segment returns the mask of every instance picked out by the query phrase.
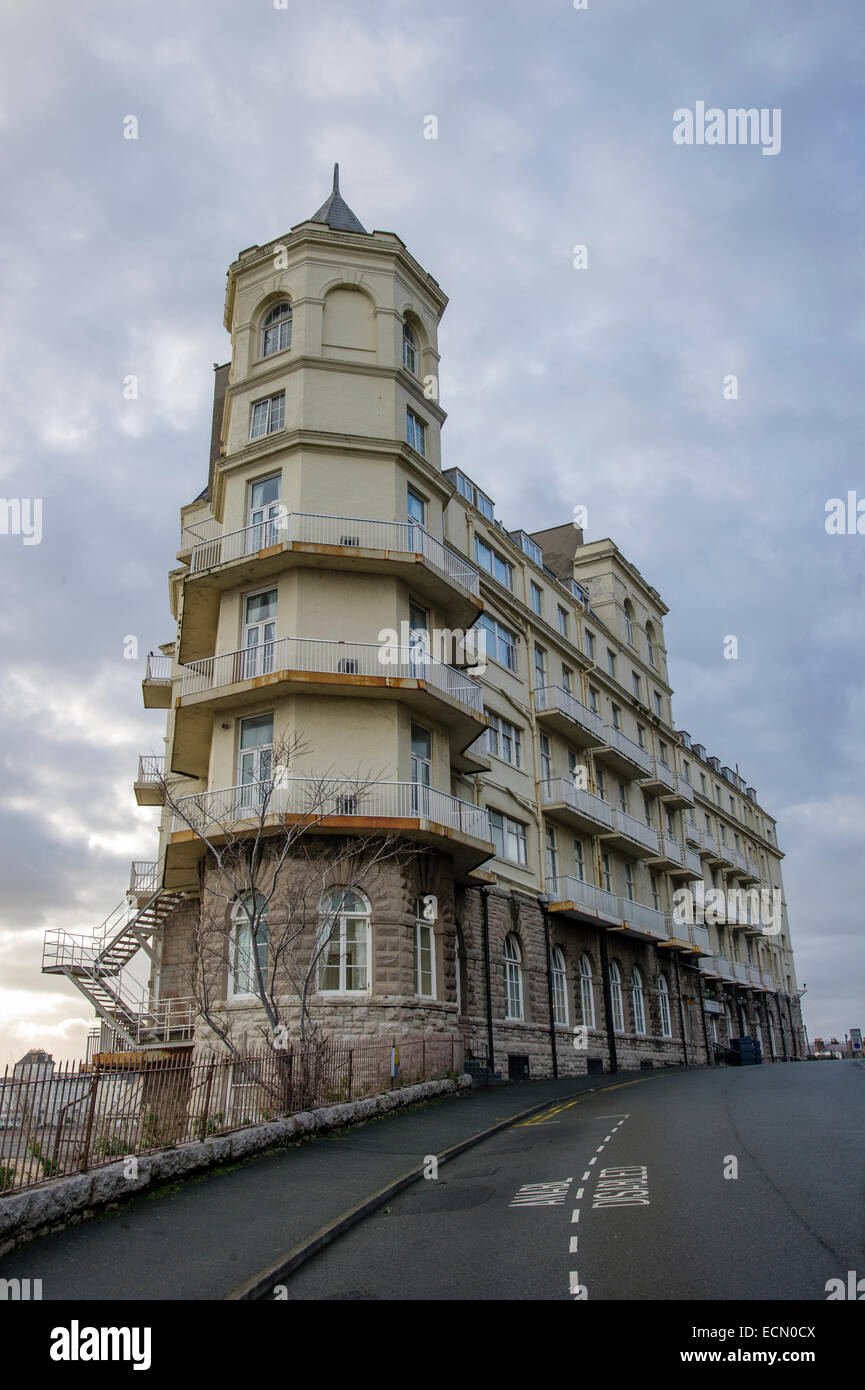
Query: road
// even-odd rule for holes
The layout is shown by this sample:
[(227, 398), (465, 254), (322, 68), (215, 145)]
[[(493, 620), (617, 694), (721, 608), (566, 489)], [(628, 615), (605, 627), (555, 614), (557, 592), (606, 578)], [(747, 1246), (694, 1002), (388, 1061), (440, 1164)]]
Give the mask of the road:
[(849, 1061), (734, 1068), (641, 1077), (551, 1108), (444, 1165), (438, 1176), (417, 1183), (310, 1261), (275, 1292), (287, 1300), (505, 1300), (826, 1300), (826, 1282), (855, 1270), (865, 1277), (865, 1181), (862, 1158), (865, 1137), (865, 1065)]

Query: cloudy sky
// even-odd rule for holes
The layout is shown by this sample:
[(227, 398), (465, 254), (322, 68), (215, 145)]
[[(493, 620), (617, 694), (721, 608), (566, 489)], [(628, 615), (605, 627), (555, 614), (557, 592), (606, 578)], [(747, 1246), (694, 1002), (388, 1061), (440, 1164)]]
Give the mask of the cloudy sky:
[[(338, 159), (343, 195), (368, 229), (395, 230), (451, 296), (441, 333), (445, 466), (460, 466), (490, 493), (506, 526), (550, 527), (589, 507), (588, 540), (610, 535), (663, 595), (677, 722), (743, 774), (778, 820), (791, 925), (811, 1036), (865, 1025), (865, 976), (859, 902), (863, 854), (863, 536), (826, 534), (826, 500), (865, 488), (862, 458), (862, 0), (728, 0), (721, 8), (684, 0), (531, 0), (376, 1), (152, 0), (146, 5), (8, 5), (0, 18), (0, 159), (3, 163), (0, 490), (5, 498), (42, 498), (42, 543), (0, 534), (2, 767), (0, 831), (0, 1064), (34, 1045), (77, 1057), (92, 1013), (68, 983), (39, 974), (43, 929), (91, 930), (123, 898), (131, 859), (154, 856), (156, 811), (137, 809), (131, 787), (138, 753), (161, 750), (162, 715), (141, 708), (142, 661), (124, 660), (124, 638), (136, 637), (142, 654), (172, 635), (165, 578), (178, 546), (178, 511), (206, 482), (213, 363), (230, 355), (222, 320), (225, 269), (241, 248), (279, 236), (323, 203)], [(766, 157), (759, 146), (674, 144), (674, 110), (706, 106), (781, 109), (781, 153)], [(139, 377), (139, 400), (123, 399), (126, 375)], [(738, 661), (722, 657), (728, 633), (739, 637)], [(138, 118), (139, 139), (122, 138), (128, 115)], [(738, 377), (738, 400), (723, 397), (728, 375)], [(428, 115), (438, 117), (438, 139), (423, 138)], [(574, 268), (574, 246), (587, 247), (587, 268)]]

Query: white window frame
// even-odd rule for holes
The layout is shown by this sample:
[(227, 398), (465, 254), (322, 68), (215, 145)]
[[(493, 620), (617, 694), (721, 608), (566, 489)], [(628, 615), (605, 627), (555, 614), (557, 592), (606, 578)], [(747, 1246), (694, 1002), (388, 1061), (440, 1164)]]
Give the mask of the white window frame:
[(406, 407), (406, 443), (422, 457), (426, 458), (426, 447), (427, 423), (413, 411), (410, 407)]
[[(260, 343), (260, 358), (264, 359), (287, 349), (291, 346), (293, 311), (289, 301), (283, 299), (269, 308), (262, 320)], [(275, 333), (275, 345), (269, 346), (269, 338)]]
[(551, 951), (551, 968), (554, 1022), (558, 1026), (568, 1027), (569, 1023), (569, 1016), (567, 992), (567, 975), (564, 954), (559, 946), (554, 946)]
[(402, 327), (402, 358), (403, 366), (413, 375), (417, 378), (418, 352), (417, 334), (413, 326), (408, 320), (404, 320)]
[(505, 1018), (509, 1021), (523, 1021), (522, 970), (522, 955), (519, 942), (513, 933), (509, 933), (505, 939), (503, 952), (505, 993)]
[[(285, 412), (285, 391), (252, 403), (250, 417), (250, 427), (249, 440), (253, 441), (267, 436), (284, 428)], [(258, 428), (259, 422), (263, 426)]]
[(670, 1004), (669, 986), (664, 975), (660, 975), (658, 982), (659, 1003), (661, 1034), (662, 1038), (673, 1038)]
[(646, 1021), (644, 991), (642, 976), (639, 968), (635, 965), (632, 970), (631, 976), (632, 992), (632, 1007), (634, 1022), (634, 1030), (637, 1035), (646, 1035)]
[(616, 961), (610, 961), (610, 991), (613, 1031), (617, 1033), (624, 1033), (624, 1020), (621, 975)]
[[(364, 903), (363, 910), (335, 910), (332, 905), (328, 906), (325, 921), (321, 924), (317, 939), (316, 981), (318, 993), (325, 996), (348, 994), (355, 996), (371, 993), (371, 907), (365, 895), (356, 890), (351, 890), (352, 895)], [(359, 967), (347, 965), (348, 923), (363, 923), (361, 943), (363, 947), (365, 982), (361, 987), (349, 987), (347, 983), (348, 971)], [(327, 941), (334, 936), (339, 946), (338, 974), (339, 982), (337, 987), (324, 988), (322, 984), (323, 973), (334, 968), (328, 961)], [(319, 918), (322, 914), (321, 905), (324, 897), (341, 892), (339, 887), (326, 891), (319, 903)]]
[[(252, 948), (252, 929), (247, 905), (252, 897), (250, 893), (245, 898), (236, 900), (232, 908), (229, 938), (229, 951), (227, 993), (228, 1000), (243, 1000), (260, 997), (256, 986), (255, 960)], [(263, 895), (257, 894), (257, 902), (252, 909), (256, 927), (256, 950), (266, 986), (269, 955), (269, 933)], [(244, 957), (245, 978), (238, 984), (239, 958), (242, 953)], [(260, 960), (263, 950), (264, 960)]]
[[(434, 922), (424, 916), (424, 899), (420, 898), (416, 905), (416, 914), (414, 938), (414, 983), (416, 996), (423, 999), (436, 999), (436, 956)], [(425, 972), (422, 967), (422, 957), (426, 953), (429, 957), (429, 969)], [(422, 986), (424, 973), (429, 975), (429, 990), (425, 991)], [(426, 935), (426, 944), (423, 943)]]
[(594, 1029), (596, 1027), (593, 978), (591, 963), (586, 955), (581, 958), (579, 967), (581, 1010), (583, 1025), (590, 1029)]
[[(494, 809), (489, 809), (489, 816), (493, 842), (496, 849), (496, 857), (523, 867), (527, 867), (527, 826), (505, 814)], [(516, 857), (506, 851), (511, 847), (516, 847)]]

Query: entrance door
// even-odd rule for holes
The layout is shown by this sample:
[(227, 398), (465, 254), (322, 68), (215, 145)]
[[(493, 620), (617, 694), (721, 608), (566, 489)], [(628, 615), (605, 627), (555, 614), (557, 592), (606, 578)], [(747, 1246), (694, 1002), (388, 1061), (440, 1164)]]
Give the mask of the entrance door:
[(272, 713), (241, 720), (240, 725), (238, 763), (238, 805), (247, 816), (257, 814), (269, 796), (272, 788), (273, 722)]

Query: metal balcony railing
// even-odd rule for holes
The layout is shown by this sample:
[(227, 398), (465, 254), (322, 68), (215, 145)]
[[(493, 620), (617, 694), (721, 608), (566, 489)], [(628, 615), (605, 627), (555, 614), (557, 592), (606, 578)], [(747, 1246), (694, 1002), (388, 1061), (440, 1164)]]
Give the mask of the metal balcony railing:
[(555, 902), (573, 902), (593, 913), (616, 920), (620, 920), (619, 901), (615, 894), (599, 888), (573, 876), (561, 876), (546, 879), (546, 893)]
[(136, 780), (139, 784), (158, 784), (164, 776), (165, 760), (164, 755), (140, 755)]
[(734, 848), (730, 850), (730, 856), (736, 866), (744, 872), (747, 872), (747, 863), (745, 855), (739, 850)]
[(685, 800), (692, 806), (695, 799), (693, 786), (688, 779), (677, 773), (675, 775), (675, 788), (679, 796)]
[[(709, 955), (710, 951), (710, 938), (708, 928), (701, 924), (694, 923), (689, 925), (687, 929), (689, 938), (693, 945), (700, 949), (705, 955)], [(682, 931), (682, 926), (675, 930), (674, 934), (681, 935)]]
[(148, 655), (145, 680), (157, 682), (165, 682), (171, 680), (171, 658), (163, 655)]
[(475, 567), (416, 522), (390, 522), (371, 519), (293, 512), (193, 545), (190, 572), (194, 574), (255, 554), (274, 545), (301, 543), (402, 553), (419, 554), (453, 584), (476, 597), (480, 591), (479, 573)]
[(132, 861), (129, 892), (133, 894), (155, 893), (160, 886), (159, 861)]
[(481, 684), (465, 673), (436, 659), (422, 646), (394, 649), (386, 645), (288, 637), (190, 663), (182, 667), (181, 696), (196, 694), (287, 670), (338, 675), (422, 680), (479, 714), (483, 714), (483, 697)]
[(272, 783), (254, 783), (185, 796), (177, 801), (171, 827), (174, 832), (189, 829), (202, 833), (218, 833), (237, 823), (267, 816), (294, 815), (308, 819), (311, 825), (326, 817), (344, 817), (365, 821), (381, 818), (412, 821), (425, 820), (487, 842), (491, 841), (488, 811), (431, 787), (411, 782), (365, 782), (349, 779), (278, 778)]
[(675, 790), (676, 784), (676, 774), (661, 758), (650, 757), (650, 775), (653, 780), (661, 783), (671, 790)]
[(659, 847), (662, 856), (680, 865), (683, 865), (683, 848), (678, 841), (665, 832), (661, 830), (658, 834)]
[(612, 828), (628, 838), (655, 852), (658, 848), (658, 832), (643, 821), (618, 808), (611, 808), (612, 819)]
[(702, 879), (702, 862), (698, 853), (686, 845), (685, 852), (684, 865), (694, 874), (695, 878)]
[(608, 803), (596, 795), (576, 786), (564, 777), (541, 782), (540, 787), (542, 804), (566, 804), (601, 826), (608, 828), (613, 827), (613, 812)]
[(611, 748), (616, 749), (621, 755), (640, 767), (648, 774), (651, 769), (652, 758), (648, 752), (613, 726), (608, 724), (604, 726), (603, 735), (605, 743)]
[(619, 914), (623, 920), (635, 927), (646, 930), (658, 937), (666, 938), (670, 935), (666, 915), (661, 911), (625, 897), (619, 897)]
[(601, 716), (584, 705), (569, 692), (558, 686), (547, 686), (536, 689), (534, 695), (536, 712), (548, 712), (556, 709), (573, 720), (579, 726), (599, 739), (606, 739), (604, 722)]

